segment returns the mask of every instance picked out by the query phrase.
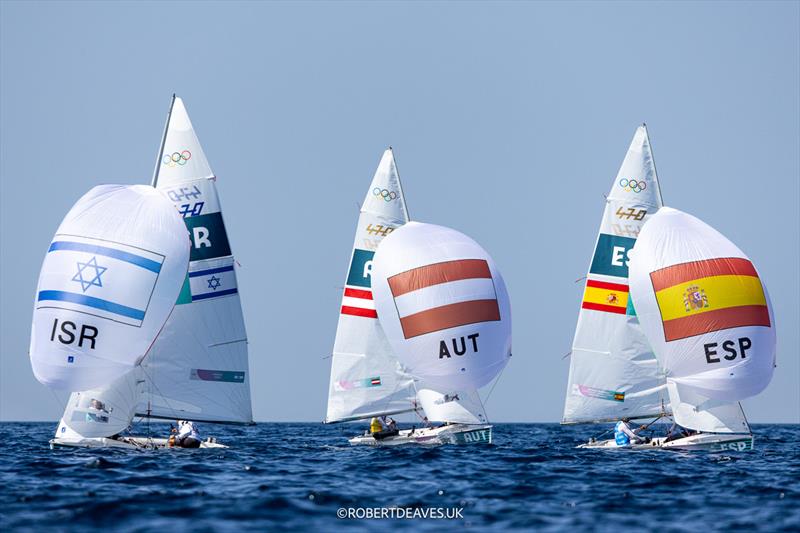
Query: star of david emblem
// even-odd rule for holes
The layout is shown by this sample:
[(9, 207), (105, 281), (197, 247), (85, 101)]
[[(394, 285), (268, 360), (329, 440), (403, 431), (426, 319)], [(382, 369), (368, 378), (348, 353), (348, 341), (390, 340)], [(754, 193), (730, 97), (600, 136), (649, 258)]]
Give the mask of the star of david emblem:
[(217, 276), (213, 276), (207, 280), (208, 282), (208, 288), (211, 289), (215, 290), (219, 287), (221, 286), (220, 278), (215, 277)]
[(103, 273), (107, 270), (107, 267), (100, 266), (97, 264), (96, 257), (92, 257), (87, 263), (77, 262), (78, 272), (72, 279), (72, 281), (79, 282), (82, 287), (82, 291), (85, 292), (92, 286), (103, 287), (101, 277)]

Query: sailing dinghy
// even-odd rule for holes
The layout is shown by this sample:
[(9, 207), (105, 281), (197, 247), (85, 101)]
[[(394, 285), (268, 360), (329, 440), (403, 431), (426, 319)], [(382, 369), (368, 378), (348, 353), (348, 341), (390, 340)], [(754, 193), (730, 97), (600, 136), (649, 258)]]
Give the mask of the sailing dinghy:
[[(246, 333), (232, 256), (222, 216), (213, 173), (197, 138), (182, 100), (173, 96), (154, 174), (152, 185), (171, 202), (182, 220), (183, 237), (188, 229), (191, 243), (188, 262), (174, 308), (144, 357), (134, 370), (115, 380), (106, 382), (97, 388), (72, 393), (51, 445), (66, 446), (111, 447), (166, 447), (168, 439), (149, 435), (109, 438), (129, 428), (135, 416), (145, 419), (176, 419), (222, 423), (252, 424)], [(213, 438), (206, 438), (200, 448), (224, 448)]]
[(423, 411), (429, 423), (442, 422), (441, 426), (401, 431), (398, 435), (380, 439), (368, 434), (351, 439), (351, 444), (390, 445), (410, 443), (451, 444), (492, 443), (492, 427), (488, 422), (477, 390), (492, 381), (506, 365), (511, 355), (511, 320), (510, 303), (504, 281), (491, 256), (472, 239), (450, 228), (410, 221), (384, 239), (377, 251), (372, 268), (372, 289), (378, 317), (395, 355), (415, 380), (419, 410)]
[[(415, 412), (421, 417), (427, 415), (430, 422), (439, 421), (448, 425), (401, 430), (394, 436), (377, 439), (370, 434), (353, 437), (348, 441), (353, 445), (392, 446), (404, 444), (440, 444), (446, 442), (490, 442), (491, 428), (485, 426), (486, 417), (477, 394), (467, 391), (460, 394), (457, 399), (432, 389), (417, 387), (420, 383), (399, 359), (385, 332), (377, 310), (373, 289), (374, 257), (382, 242), (410, 221), (393, 153), (390, 147), (385, 151), (372, 180), (361, 209), (344, 290), (332, 359), (326, 423), (348, 422), (404, 413)], [(459, 426), (458, 422), (465, 422), (471, 426)]]
[(678, 425), (699, 433), (688, 437), (658, 442), (664, 448), (745, 451), (753, 448), (753, 437), (739, 401), (760, 393), (771, 382), (776, 360), (776, 339), (775, 322), (768, 293), (753, 263), (738, 247), (709, 225), (692, 216), (675, 209), (663, 207), (644, 225), (633, 251), (630, 270), (631, 288), (641, 325), (663, 369), (674, 419)]
[[(682, 247), (686, 255), (698, 254), (698, 259), (712, 258), (720, 242), (728, 243), (719, 251), (738, 258), (746, 257), (738, 249), (714, 230), (693, 217), (679, 229), (665, 230), (662, 221), (673, 210), (662, 207), (661, 194), (646, 128), (643, 124), (637, 131), (609, 195), (602, 225), (588, 275), (572, 353), (569, 382), (562, 424), (615, 422), (624, 419), (654, 419), (650, 424), (661, 419), (670, 420), (694, 433), (687, 436), (646, 438), (625, 448), (652, 448), (719, 451), (752, 449), (753, 441), (750, 429), (738, 400), (746, 396), (740, 391), (720, 403), (718, 393), (685, 385), (710, 377), (706, 372), (679, 377), (664, 345), (661, 316), (656, 320), (653, 308), (658, 309), (652, 285), (642, 282), (651, 272), (641, 273), (656, 263), (666, 269), (663, 246)], [(697, 280), (680, 279), (689, 283), (681, 295), (681, 306), (685, 313), (691, 313), (690, 299), (705, 303), (703, 293), (689, 290)], [(579, 448), (619, 449), (614, 439), (600, 440), (594, 438)], [(774, 327), (771, 353), (768, 342), (760, 344), (766, 352), (761, 361), (774, 359)], [(682, 323), (695, 322), (697, 318), (676, 314), (670, 318), (687, 319)], [(753, 291), (759, 279), (744, 280)], [(684, 344), (700, 346), (696, 337)], [(724, 290), (736, 293), (735, 285)]]

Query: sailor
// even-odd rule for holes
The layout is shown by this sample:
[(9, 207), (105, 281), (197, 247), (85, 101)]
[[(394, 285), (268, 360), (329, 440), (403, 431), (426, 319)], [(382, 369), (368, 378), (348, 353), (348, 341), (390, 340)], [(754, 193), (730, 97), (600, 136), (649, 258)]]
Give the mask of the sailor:
[(185, 420), (178, 421), (178, 425), (176, 443), (179, 447), (186, 448), (199, 448), (201, 444), (201, 440), (197, 429), (193, 422)]
[(373, 417), (370, 424), (370, 433), (374, 435), (374, 434), (379, 433), (383, 431), (384, 427), (379, 418), (375, 417)]
[(388, 423), (387, 428), (390, 431), (396, 431), (397, 429), (397, 424), (395, 420), (391, 418), (387, 418)]
[(644, 428), (646, 426), (642, 426), (636, 430), (631, 429), (627, 423), (631, 420), (628, 418), (624, 418), (616, 424), (614, 432), (615, 436), (615, 441), (617, 446), (629, 446), (631, 442), (636, 443), (640, 442), (642, 439), (635, 432)]

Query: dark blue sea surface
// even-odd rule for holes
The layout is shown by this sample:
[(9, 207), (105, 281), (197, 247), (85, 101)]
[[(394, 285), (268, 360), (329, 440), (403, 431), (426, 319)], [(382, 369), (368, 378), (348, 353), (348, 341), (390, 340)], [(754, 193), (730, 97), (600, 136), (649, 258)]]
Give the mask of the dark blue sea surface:
[[(362, 431), (364, 426), (340, 425), (264, 423), (249, 427), (201, 425), (201, 430), (232, 446), (225, 450), (123, 450), (48, 449), (55, 423), (1, 423), (3, 444), (0, 448), (0, 530), (43, 530), (207, 531), (288, 529), (317, 531), (395, 529), (430, 531), (470, 528), (476, 531), (516, 529), (553, 530), (575, 529), (602, 530), (800, 530), (800, 425), (755, 425), (755, 451), (725, 453), (574, 449), (598, 427), (564, 427), (554, 424), (497, 424), (492, 445), (381, 448), (350, 447), (344, 437)], [(453, 519), (339, 519), (339, 509), (394, 508), (423, 512), (464, 515)], [(152, 426), (166, 435), (166, 425)]]

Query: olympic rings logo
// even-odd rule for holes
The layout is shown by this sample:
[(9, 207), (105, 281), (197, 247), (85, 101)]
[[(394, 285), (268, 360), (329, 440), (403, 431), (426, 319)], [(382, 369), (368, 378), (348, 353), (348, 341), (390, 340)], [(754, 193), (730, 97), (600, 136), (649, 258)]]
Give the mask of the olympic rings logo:
[(631, 192), (638, 193), (646, 189), (646, 182), (643, 180), (639, 181), (632, 179), (626, 179), (624, 178), (620, 180), (619, 185), (627, 192)]
[(180, 152), (173, 152), (170, 156), (170, 154), (163, 155), (162, 164), (171, 167), (178, 165), (182, 166), (186, 164), (193, 154), (188, 150), (184, 150)]
[(398, 194), (396, 192), (387, 190), (388, 189), (382, 189), (376, 186), (372, 192), (375, 197), (383, 198), (387, 202), (393, 201), (398, 198)]

